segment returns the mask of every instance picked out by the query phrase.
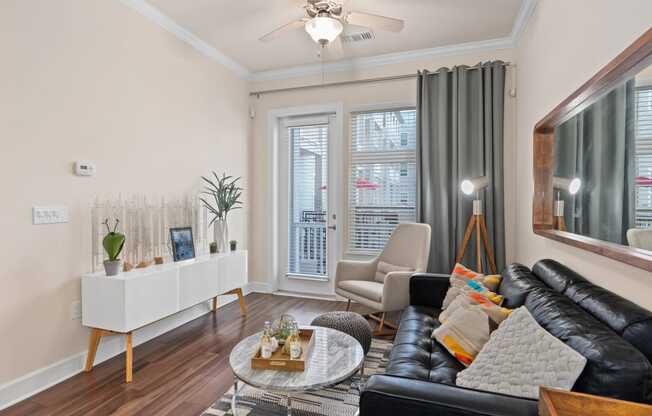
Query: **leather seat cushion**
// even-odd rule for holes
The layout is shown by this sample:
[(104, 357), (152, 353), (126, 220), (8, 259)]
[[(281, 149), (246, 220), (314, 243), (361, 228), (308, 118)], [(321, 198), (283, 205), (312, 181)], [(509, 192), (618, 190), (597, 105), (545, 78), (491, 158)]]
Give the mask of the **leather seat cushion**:
[(394, 344), (389, 357), (389, 363), (385, 374), (435, 382), (454, 384), (457, 373), (464, 368), (450, 353), (436, 341), (431, 338), (432, 331), (441, 325), (435, 317), (440, 313), (438, 309), (420, 306), (409, 306), (402, 314), (400, 325), (394, 340)]
[(547, 331), (584, 356), (588, 360), (584, 370), (573, 387), (574, 391), (638, 402), (649, 402), (652, 386), (650, 379), (652, 372), (652, 366), (645, 356), (631, 344), (620, 337), (608, 327), (589, 314), (564, 295), (549, 289), (536, 288), (527, 297), (525, 305), (537, 322)]
[(368, 299), (378, 302), (382, 302), (383, 284), (373, 281), (352, 280), (340, 281), (338, 287), (344, 290)]

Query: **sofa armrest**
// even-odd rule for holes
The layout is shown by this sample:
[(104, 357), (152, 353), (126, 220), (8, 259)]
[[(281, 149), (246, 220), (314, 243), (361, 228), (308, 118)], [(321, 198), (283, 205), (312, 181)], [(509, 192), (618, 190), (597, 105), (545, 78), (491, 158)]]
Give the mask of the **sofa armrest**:
[(427, 306), (437, 308), (441, 308), (444, 299), (449, 286), (450, 276), (443, 274), (417, 273), (412, 275), (410, 282), (410, 305), (421, 306)]
[(536, 416), (538, 401), (536, 400), (465, 388), (452, 385), (385, 375), (374, 375), (369, 380), (361, 394), (360, 403), (360, 416), (376, 416), (391, 415), (412, 416), (422, 415), (451, 416), (470, 416), (474, 415), (491, 416)]

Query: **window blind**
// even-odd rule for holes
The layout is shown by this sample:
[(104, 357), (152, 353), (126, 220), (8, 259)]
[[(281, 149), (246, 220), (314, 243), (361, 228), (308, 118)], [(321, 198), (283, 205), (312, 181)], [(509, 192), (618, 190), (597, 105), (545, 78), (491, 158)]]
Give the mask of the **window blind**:
[(327, 198), (328, 168), (328, 124), (294, 125), (290, 124), (287, 128), (290, 153), (290, 188), (288, 273), (300, 275), (323, 277), (327, 276), (327, 243), (326, 220), (328, 203)]
[(636, 142), (635, 146), (636, 172), (636, 224), (637, 228), (648, 228), (652, 227), (652, 86), (636, 88)]
[(384, 246), (393, 229), (399, 222), (414, 222), (416, 218), (416, 111), (412, 109), (394, 109), (390, 110), (351, 113), (351, 134), (349, 195), (348, 252), (369, 254), (379, 252)]

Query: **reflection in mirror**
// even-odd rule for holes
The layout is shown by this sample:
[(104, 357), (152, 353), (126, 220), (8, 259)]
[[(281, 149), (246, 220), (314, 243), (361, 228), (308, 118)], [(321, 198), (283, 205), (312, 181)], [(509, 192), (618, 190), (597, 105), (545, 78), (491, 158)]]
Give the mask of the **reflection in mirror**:
[(554, 193), (553, 222), (554, 228), (602, 240), (652, 251), (652, 64), (633, 77), (607, 93), (583, 111), (555, 128)]

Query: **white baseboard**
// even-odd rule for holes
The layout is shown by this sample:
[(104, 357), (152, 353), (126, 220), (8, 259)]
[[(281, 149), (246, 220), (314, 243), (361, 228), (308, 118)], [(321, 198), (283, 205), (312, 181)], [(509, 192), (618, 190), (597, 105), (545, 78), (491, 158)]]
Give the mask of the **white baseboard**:
[[(83, 371), (87, 350), (86, 350), (47, 366), (36, 370), (16, 379), (0, 385), (0, 410), (4, 409), (30, 397)], [(182, 325), (211, 311), (211, 303), (208, 301), (185, 310), (174, 315), (135, 331), (133, 335), (133, 342), (135, 346), (139, 345)], [(124, 337), (116, 336), (104, 338), (101, 342), (96, 355), (95, 365), (114, 357), (125, 351)], [(252, 282), (243, 287), (243, 293), (246, 295), (252, 292), (259, 292), (270, 293), (265, 283)], [(219, 306), (220, 308), (237, 299), (237, 295), (227, 295), (220, 298)]]

